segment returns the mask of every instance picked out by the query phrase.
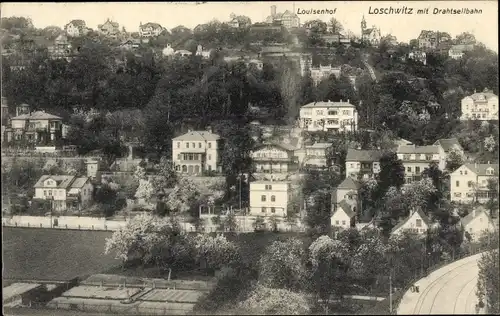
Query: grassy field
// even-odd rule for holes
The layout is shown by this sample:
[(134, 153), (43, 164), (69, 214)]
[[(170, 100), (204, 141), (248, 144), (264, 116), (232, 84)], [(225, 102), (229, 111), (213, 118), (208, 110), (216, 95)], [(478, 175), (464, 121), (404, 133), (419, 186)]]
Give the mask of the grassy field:
[(72, 279), (79, 276), (85, 276), (105, 271), (121, 263), (112, 256), (104, 254), (105, 238), (110, 236), (111, 232), (42, 229), (3, 227), (3, 236), (2, 240), (3, 250), (3, 279), (12, 279), (58, 280), (63, 281)]

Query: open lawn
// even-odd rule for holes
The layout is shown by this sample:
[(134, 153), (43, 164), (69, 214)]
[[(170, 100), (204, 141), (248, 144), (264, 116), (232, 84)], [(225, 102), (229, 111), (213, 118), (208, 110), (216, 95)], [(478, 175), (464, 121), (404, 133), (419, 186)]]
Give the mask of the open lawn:
[(102, 272), (120, 264), (119, 260), (114, 259), (113, 255), (104, 255), (105, 239), (110, 236), (112, 232), (45, 229), (3, 227), (3, 279), (23, 279), (64, 281)]

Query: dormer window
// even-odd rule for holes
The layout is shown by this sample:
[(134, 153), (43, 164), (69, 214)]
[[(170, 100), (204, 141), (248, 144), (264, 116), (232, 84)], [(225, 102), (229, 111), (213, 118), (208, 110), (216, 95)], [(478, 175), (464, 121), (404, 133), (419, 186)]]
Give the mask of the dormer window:
[(489, 168), (486, 170), (486, 174), (489, 175), (493, 175), (493, 168)]

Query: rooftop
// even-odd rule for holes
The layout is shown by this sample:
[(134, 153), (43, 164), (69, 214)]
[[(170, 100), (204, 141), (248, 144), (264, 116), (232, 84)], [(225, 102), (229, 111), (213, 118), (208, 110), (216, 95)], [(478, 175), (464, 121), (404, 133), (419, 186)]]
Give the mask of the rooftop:
[(251, 182), (251, 184), (291, 184), (291, 181), (279, 181), (263, 180), (259, 180)]
[(454, 146), (458, 146), (461, 147), (461, 146), (457, 138), (452, 138), (448, 139), (440, 139), (435, 142), (434, 145), (441, 145), (441, 146), (445, 151), (446, 152), (450, 151)]
[(354, 107), (354, 105), (350, 104), (349, 100), (347, 100), (347, 102), (340, 100), (340, 102), (334, 102), (330, 101), (326, 102), (322, 101), (318, 102), (313, 102), (305, 105), (300, 108), (319, 108), (338, 107)]
[(427, 226), (428, 227), (430, 227), (431, 223), (430, 219), (427, 216), (421, 209), (417, 209), (419, 210), (413, 212), (412, 214), (402, 221), (400, 222), (392, 229), (391, 234), (398, 230), (400, 228), (405, 224), (416, 214), (418, 214), (422, 220)]
[(489, 168), (493, 169), (493, 175), (497, 175), (498, 177), (499, 171), (499, 165), (498, 163), (494, 164), (479, 164), (476, 163), (472, 164), (465, 164), (465, 166), (475, 173), (480, 176), (484, 176), (491, 175), (486, 172)]
[(346, 161), (351, 161), (370, 162), (374, 162), (379, 161), (383, 154), (384, 153), (380, 150), (366, 150), (352, 149), (348, 149), (346, 159)]
[(27, 292), (40, 286), (41, 286), (41, 284), (35, 283), (14, 283), (2, 289), (3, 295), (3, 302), (7, 301), (16, 296)]
[(484, 207), (480, 206), (472, 211), (468, 215), (461, 219), (461, 222), (464, 227), (466, 226), (476, 218), (484, 214), (491, 220), (491, 219), (488, 213)]
[(216, 134), (212, 133), (208, 131), (191, 131), (187, 133), (174, 138), (171, 140), (178, 141), (215, 141), (221, 138), (220, 137), (220, 136)]
[(409, 145), (400, 145), (397, 150), (397, 154), (438, 154), (440, 146), (436, 145), (421, 146)]
[(482, 91), (484, 92), (476, 92), (468, 97), (472, 98), (475, 101), (481, 101), (488, 100), (492, 98), (497, 98), (497, 96), (490, 90), (486, 88)]
[(55, 181), (57, 185), (57, 188), (65, 189), (69, 187), (72, 183), (75, 178), (75, 176), (63, 175), (44, 175), (40, 177), (40, 178), (37, 182), (34, 187), (37, 188), (41, 188), (45, 187), (44, 182), (49, 179), (51, 179)]
[(360, 184), (355, 180), (350, 177), (348, 177), (342, 181), (341, 184), (338, 185), (337, 189), (348, 189), (357, 190), (360, 188)]
[(36, 111), (29, 114), (23, 114), (12, 118), (12, 120), (42, 120), (57, 119), (61, 120), (62, 118), (58, 116), (47, 113), (44, 111)]
[[(352, 211), (351, 207), (347, 202), (345, 199), (339, 202), (340, 209), (341, 208), (345, 213), (349, 218), (351, 218), (357, 215), (356, 214), (354, 211)], [(339, 210), (338, 208), (336, 212), (340, 211)]]

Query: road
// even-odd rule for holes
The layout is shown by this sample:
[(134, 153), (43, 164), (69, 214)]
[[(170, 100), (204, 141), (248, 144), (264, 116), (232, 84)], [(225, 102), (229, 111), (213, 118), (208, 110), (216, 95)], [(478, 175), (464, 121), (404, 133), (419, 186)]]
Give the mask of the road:
[(419, 293), (412, 293), (410, 290), (404, 294), (397, 312), (399, 314), (476, 314), (475, 307), (477, 302), (476, 293), (476, 287), (479, 269), (477, 262), (482, 254), (478, 254), (455, 262), (433, 272), (428, 276), (416, 282), (415, 285), (419, 287)]

